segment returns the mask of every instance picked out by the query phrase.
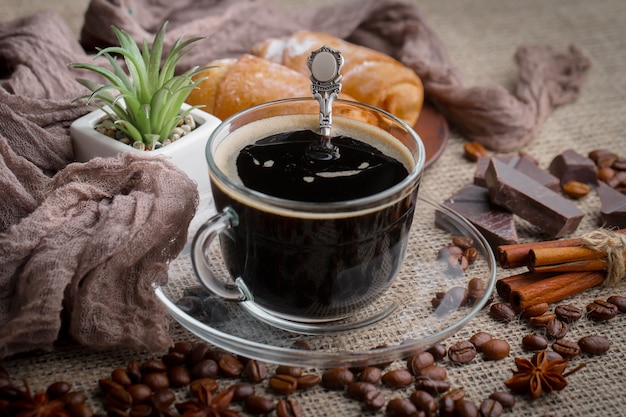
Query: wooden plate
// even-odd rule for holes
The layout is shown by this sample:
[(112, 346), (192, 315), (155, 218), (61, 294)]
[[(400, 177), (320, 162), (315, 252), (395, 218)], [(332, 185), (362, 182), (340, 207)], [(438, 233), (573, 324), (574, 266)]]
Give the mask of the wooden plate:
[(414, 127), (415, 130), (421, 138), (424, 144), (426, 151), (426, 157), (425, 168), (427, 168), (437, 160), (445, 148), (448, 140), (449, 132), (449, 127), (443, 115), (430, 104), (425, 102), (419, 117)]

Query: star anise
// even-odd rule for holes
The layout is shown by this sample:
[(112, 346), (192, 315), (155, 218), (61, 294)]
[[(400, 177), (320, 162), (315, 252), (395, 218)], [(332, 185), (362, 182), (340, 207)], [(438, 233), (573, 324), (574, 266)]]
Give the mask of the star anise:
[(514, 358), (518, 370), (513, 370), (513, 376), (509, 380), (505, 381), (505, 385), (514, 392), (519, 393), (529, 393), (534, 398), (539, 398), (543, 392), (549, 393), (562, 390), (569, 384), (565, 377), (585, 366), (585, 363), (564, 375), (564, 372), (568, 364), (568, 360), (549, 360), (546, 351), (540, 351), (536, 356), (534, 361), (522, 358)]
[(11, 411), (12, 415), (16, 417), (71, 417), (69, 413), (65, 408), (64, 402), (58, 399), (51, 400), (46, 392), (38, 391), (33, 395), (26, 380), (24, 380), (25, 391), (20, 391), (19, 398), (9, 403), (8, 407)]
[(190, 400), (176, 405), (176, 407), (181, 414), (181, 417), (241, 417), (239, 413), (229, 408), (230, 404), (233, 400), (234, 392), (232, 388), (221, 392), (214, 396), (207, 386), (201, 385), (197, 392), (197, 399)]

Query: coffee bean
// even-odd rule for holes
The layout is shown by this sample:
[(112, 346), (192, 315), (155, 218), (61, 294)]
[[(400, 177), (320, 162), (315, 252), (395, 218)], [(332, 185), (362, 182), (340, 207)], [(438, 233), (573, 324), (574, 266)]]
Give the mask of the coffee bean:
[(453, 344), (448, 350), (448, 355), (449, 359), (453, 362), (462, 364), (467, 363), (474, 359), (477, 353), (475, 346), (471, 342), (467, 341), (463, 341)]
[(292, 399), (280, 399), (276, 405), (276, 411), (277, 417), (299, 417), (304, 416), (301, 407)]
[(301, 377), (303, 374), (303, 370), (301, 367), (293, 366), (280, 365), (276, 368), (275, 372), (276, 374), (280, 374), (289, 375), (295, 378)]
[(107, 405), (110, 405), (116, 408), (124, 410), (130, 408), (133, 403), (133, 400), (130, 394), (123, 388), (111, 388), (105, 396), (105, 401)]
[(389, 401), (387, 405), (386, 412), (389, 417), (412, 417), (417, 415), (418, 410), (409, 399), (405, 398), (394, 398)]
[(572, 358), (580, 354), (581, 350), (577, 343), (566, 339), (557, 339), (552, 345), (552, 349), (566, 359)]
[(501, 339), (491, 339), (483, 344), (482, 349), (483, 356), (487, 359), (492, 360), (500, 360), (508, 356), (510, 351), (510, 347), (509, 343), (505, 340)]
[(568, 331), (568, 325), (564, 322), (558, 319), (559, 318), (555, 318), (546, 324), (545, 335), (550, 339), (559, 339), (564, 338)]
[(98, 380), (98, 384), (100, 388), (105, 394), (109, 391), (114, 388), (124, 389), (124, 387), (111, 379), (107, 378), (103, 379)]
[(608, 297), (607, 302), (608, 302), (616, 306), (617, 307), (619, 312), (624, 313), (626, 312), (626, 296), (615, 295)]
[[(156, 408), (161, 409), (167, 409), (175, 402), (176, 398), (175, 392), (169, 389), (164, 389), (166, 390), (162, 390), (152, 393), (152, 403)], [(217, 391), (217, 388), (213, 391), (213, 392)]]
[(516, 400), (514, 395), (509, 392), (503, 391), (498, 391), (490, 394), (489, 398), (495, 400), (501, 404), (504, 409), (512, 408), (515, 404)]
[(346, 393), (348, 397), (361, 401), (365, 398), (365, 394), (369, 391), (377, 390), (376, 386), (372, 383), (360, 381), (354, 381), (347, 385), (346, 389)]
[(474, 141), (464, 143), (464, 154), (467, 159), (472, 162), (476, 162), (482, 157), (486, 157), (488, 154), (485, 148), (481, 143)]
[(456, 409), (456, 403), (453, 398), (447, 397), (442, 397), (439, 402), (439, 417), (454, 417)]
[[(467, 285), (468, 299), (469, 303), (473, 304), (484, 296), (486, 292), (485, 284), (483, 280), (479, 278), (471, 278)], [(470, 259), (468, 256), (468, 260)], [(473, 250), (476, 251), (476, 249)]]
[[(549, 362), (557, 360), (564, 360), (565, 358), (560, 354), (552, 350), (546, 350), (545, 353), (545, 357), (548, 361)], [(537, 362), (538, 356), (540, 352), (537, 352), (532, 356), (531, 361), (533, 364), (537, 364)]]
[(58, 381), (49, 385), (46, 390), (47, 395), (52, 399), (58, 398), (66, 394), (71, 390), (72, 386), (70, 383), (63, 381)]
[(251, 395), (245, 399), (244, 403), (244, 407), (246, 411), (252, 414), (268, 414), (275, 410), (275, 404), (273, 400), (268, 398), (257, 395)]
[(587, 316), (591, 319), (595, 321), (605, 321), (613, 318), (617, 315), (619, 311), (616, 305), (615, 305), (603, 300), (595, 300), (594, 302), (587, 305), (586, 308), (587, 312)]
[(438, 260), (447, 262), (451, 255), (462, 255), (463, 253), (463, 249), (455, 245), (449, 245), (440, 249), (438, 252), (437, 258)]
[(87, 404), (83, 403), (78, 403), (74, 404), (66, 404), (65, 408), (69, 413), (73, 417), (90, 417), (94, 416), (94, 412)]
[(153, 393), (152, 389), (148, 386), (140, 383), (141, 384), (133, 384), (126, 389), (131, 396), (133, 404), (138, 404), (146, 402), (147, 400), (151, 398)]
[(522, 339), (522, 346), (525, 350), (530, 351), (534, 351), (543, 350), (548, 347), (548, 342), (546, 338), (538, 334), (534, 333), (524, 336)]
[(462, 388), (456, 388), (456, 389), (449, 391), (441, 397), (444, 398), (450, 398), (455, 402), (464, 399), (466, 395), (466, 391)]
[(132, 360), (128, 362), (126, 370), (128, 375), (133, 383), (137, 383), (141, 382), (142, 375), (140, 363), (136, 360)]
[(157, 391), (169, 388), (170, 384), (169, 379), (165, 373), (159, 372), (154, 372), (143, 375), (142, 382), (150, 387), (153, 391)]
[(581, 318), (583, 313), (582, 309), (581, 309), (576, 306), (572, 304), (562, 304), (555, 307), (554, 312), (557, 318), (562, 321), (566, 323), (572, 323), (577, 321)]
[(458, 417), (479, 417), (479, 411), (476, 405), (470, 400), (463, 399), (455, 402), (455, 415)]
[(376, 384), (381, 381), (382, 377), (382, 372), (379, 368), (375, 367), (365, 367), (358, 376), (357, 380), (359, 381), (368, 382), (374, 384)]
[(385, 397), (378, 389), (366, 392), (365, 396), (363, 400), (366, 408), (371, 411), (376, 411), (381, 409), (385, 405), (386, 401)]
[(414, 375), (419, 377), (426, 378), (434, 380), (445, 380), (447, 377), (447, 372), (445, 367), (436, 364), (433, 364), (419, 369)]
[(270, 378), (269, 383), (269, 387), (274, 391), (279, 394), (283, 395), (287, 395), (293, 393), (297, 388), (297, 379), (290, 375), (281, 374), (277, 374)]
[(479, 412), (481, 417), (500, 417), (503, 412), (503, 407), (501, 403), (491, 398), (487, 398), (482, 401), (479, 408)]
[(610, 341), (606, 337), (599, 335), (589, 335), (583, 337), (578, 340), (578, 345), (582, 352), (593, 355), (598, 355), (606, 353), (610, 348)]
[(208, 354), (211, 348), (208, 344), (202, 342), (195, 345), (189, 355), (189, 360), (192, 365), (197, 363), (203, 360), (208, 358)]
[[(433, 365), (435, 361), (435, 359), (431, 352), (425, 351), (411, 355), (407, 361), (407, 367), (409, 371), (415, 375), (417, 371), (421, 368), (428, 366)], [(444, 354), (446, 353), (444, 347)]]
[(159, 359), (150, 359), (143, 363), (142, 363), (140, 367), (142, 374), (155, 373), (155, 372), (162, 373), (167, 372), (167, 367), (163, 361)]
[(511, 305), (507, 303), (501, 302), (496, 302), (490, 306), (490, 315), (496, 320), (502, 322), (511, 322), (516, 317), (516, 313)]
[(449, 390), (451, 385), (449, 381), (445, 380), (434, 380), (426, 378), (418, 377), (417, 376), (415, 386), (416, 390), (421, 390), (425, 391), (434, 396), (439, 395)]
[(588, 153), (588, 157), (599, 167), (611, 166), (617, 159), (618, 155), (611, 151), (606, 149), (595, 149)]
[(382, 377), (382, 383), (386, 386), (392, 388), (402, 388), (411, 385), (413, 381), (413, 377), (411, 373), (407, 370), (401, 369), (397, 369), (386, 372)]
[(301, 390), (313, 388), (319, 384), (321, 380), (320, 376), (316, 374), (305, 374), (300, 377), (296, 378), (297, 382), (297, 389), (301, 389)]
[(475, 347), (477, 351), (477, 352), (481, 352), (482, 347), (484, 343), (492, 339), (492, 335), (490, 333), (484, 332), (478, 332), (471, 336), (469, 340)]
[(445, 346), (445, 345), (438, 343), (427, 349), (427, 352), (431, 354), (433, 357), (435, 361), (439, 361), (445, 358), (447, 354), (447, 350)]
[(467, 304), (468, 298), (468, 290), (464, 287), (456, 286), (444, 293), (439, 292), (431, 302), (432, 306), (436, 309), (435, 313), (438, 315), (445, 315)]
[[(470, 266), (478, 259), (478, 254), (479, 254), (478, 250), (474, 247), (470, 247), (463, 251), (463, 255), (467, 260)], [(472, 288), (476, 291), (482, 289), (482, 293), (481, 298), (484, 293), (484, 287), (485, 289), (484, 282), (479, 278), (472, 278), (468, 283), (468, 289)]]
[(475, 243), (473, 239), (469, 236), (454, 236), (452, 239), (452, 243), (460, 248), (465, 250), (466, 249), (475, 247)]
[(597, 174), (598, 180), (602, 181), (608, 184), (610, 180), (615, 177), (616, 173), (612, 168), (608, 167), (603, 167), (598, 170)]
[(251, 383), (245, 382), (240, 382), (242, 383), (237, 383), (231, 386), (231, 388), (233, 391), (233, 397), (232, 401), (239, 402), (243, 401), (247, 398), (255, 393), (255, 387)]
[(591, 190), (590, 186), (585, 183), (573, 180), (570, 180), (563, 184), (562, 189), (565, 194), (574, 199), (579, 199), (584, 197), (589, 194)]
[(66, 393), (59, 397), (66, 405), (66, 406), (76, 404), (81, 404), (86, 402), (87, 400), (87, 396), (82, 392), (74, 391), (70, 391)]
[(128, 374), (126, 370), (121, 368), (120, 368), (113, 370), (111, 374), (111, 379), (121, 385), (126, 387), (131, 385), (132, 383), (131, 379)]
[(554, 319), (557, 316), (553, 313), (545, 313), (539, 316), (529, 318), (529, 324), (534, 327), (544, 327), (548, 324), (547, 323)]
[(350, 383), (354, 381), (354, 374), (347, 368), (334, 368), (324, 371), (322, 374), (322, 378), (321, 383), (325, 388), (333, 390), (341, 390)]
[(423, 411), (427, 416), (436, 415), (438, 404), (436, 400), (432, 395), (425, 391), (421, 390), (416, 390), (410, 395), (409, 399), (415, 406), (419, 411)]
[(182, 387), (188, 385), (191, 381), (191, 376), (189, 370), (184, 366), (175, 366), (170, 368), (168, 372), (168, 376), (172, 387)]
[(132, 406), (128, 413), (128, 417), (150, 417), (150, 414), (151, 416), (153, 410), (151, 405), (147, 404), (138, 404)]
[(253, 383), (258, 383), (264, 380), (267, 376), (267, 367), (263, 362), (255, 360), (250, 360), (246, 362), (244, 369), (244, 375), (246, 380)]
[(239, 377), (243, 373), (244, 367), (243, 363), (235, 357), (228, 355), (224, 355), (219, 358), (218, 366), (222, 374), (228, 377)]
[(172, 351), (160, 357), (161, 359), (166, 365), (169, 368), (176, 366), (181, 366), (185, 364), (186, 358), (184, 354), (180, 352)]
[(191, 375), (193, 379), (214, 378), (218, 376), (219, 372), (219, 368), (218, 363), (211, 359), (201, 359), (195, 363), (191, 369)]
[(540, 316), (541, 315), (547, 312), (549, 308), (549, 304), (544, 302), (545, 303), (540, 303), (533, 305), (530, 306), (524, 309), (521, 313), (521, 317), (527, 318)]
[(186, 341), (181, 341), (174, 343), (174, 345), (170, 348), (169, 352), (172, 353), (174, 352), (179, 353), (185, 356), (186, 357), (190, 354), (193, 349), (194, 346), (192, 342)]

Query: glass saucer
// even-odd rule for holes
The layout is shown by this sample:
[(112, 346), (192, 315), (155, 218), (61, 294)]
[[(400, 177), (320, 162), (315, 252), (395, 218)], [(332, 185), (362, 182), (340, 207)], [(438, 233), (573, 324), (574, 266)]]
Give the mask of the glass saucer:
[[(225, 302), (205, 292), (195, 277), (187, 247), (170, 265), (170, 278), (167, 286), (155, 286), (156, 295), (164, 304), (173, 318), (185, 328), (207, 342), (236, 354), (272, 363), (296, 366), (321, 368), (361, 366), (392, 361), (425, 349), (451, 336), (465, 325), (479, 311), (485, 306), (493, 291), (496, 279), (496, 264), (493, 252), (484, 237), (466, 220), (454, 212), (424, 197), (418, 199), (406, 258), (402, 268), (391, 286), (381, 298), (355, 315), (333, 324), (333, 331), (312, 334), (298, 331), (298, 327), (285, 329), (255, 317), (254, 306), (233, 302)], [(452, 244), (452, 237), (465, 236), (472, 238), (478, 253), (477, 259), (464, 271), (449, 264), (446, 256), (440, 256), (440, 249)], [(474, 277), (481, 280), (486, 291), (463, 305), (458, 305), (462, 291)], [(200, 207), (201, 219), (195, 219), (190, 228), (190, 240), (201, 222), (209, 218), (212, 213)], [(219, 259), (219, 246), (214, 244), (215, 258)], [(368, 325), (361, 325), (365, 319)]]

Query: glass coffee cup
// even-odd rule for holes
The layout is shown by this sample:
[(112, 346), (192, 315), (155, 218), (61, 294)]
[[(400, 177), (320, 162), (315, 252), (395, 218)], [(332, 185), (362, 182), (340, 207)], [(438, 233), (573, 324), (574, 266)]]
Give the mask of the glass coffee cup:
[[(319, 105), (311, 98), (297, 98), (265, 103), (243, 111), (223, 121), (212, 134), (207, 144), (206, 155), (214, 203), (218, 212), (199, 228), (192, 244), (192, 261), (196, 275), (203, 286), (219, 298), (239, 302), (251, 312), (267, 322), (285, 321), (313, 326), (347, 318), (374, 302), (387, 290), (401, 267), (405, 256), (418, 192), (425, 161), (424, 144), (412, 128), (394, 116), (380, 109), (352, 101), (336, 100), (333, 105), (332, 142), (337, 151), (335, 157), (324, 160), (311, 152), (319, 135)], [(227, 274), (220, 274), (211, 263), (210, 249), (217, 237)]]

